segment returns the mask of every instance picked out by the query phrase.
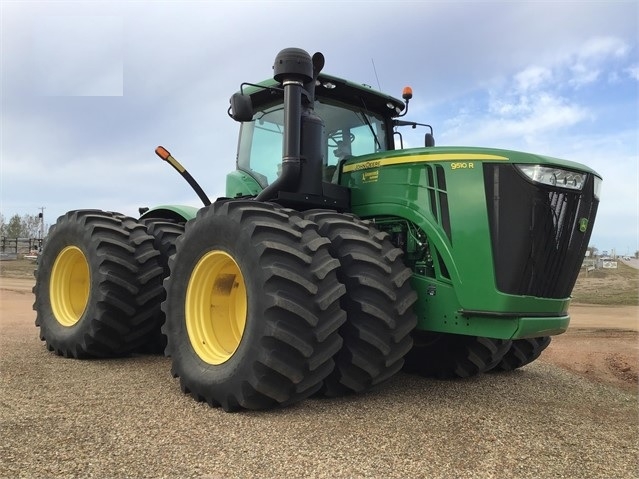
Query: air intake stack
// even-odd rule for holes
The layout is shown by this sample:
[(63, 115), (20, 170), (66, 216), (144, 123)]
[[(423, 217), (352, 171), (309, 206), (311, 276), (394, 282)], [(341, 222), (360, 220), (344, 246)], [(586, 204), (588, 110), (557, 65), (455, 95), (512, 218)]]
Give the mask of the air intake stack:
[(274, 79), (284, 87), (284, 130), (282, 164), (282, 170), (279, 178), (260, 193), (256, 199), (263, 201), (267, 201), (277, 196), (280, 191), (322, 196), (322, 178), (324, 122), (313, 112), (315, 82), (324, 64), (324, 56), (318, 52), (311, 58), (306, 51), (296, 48), (288, 48), (281, 51), (276, 57), (274, 65)]

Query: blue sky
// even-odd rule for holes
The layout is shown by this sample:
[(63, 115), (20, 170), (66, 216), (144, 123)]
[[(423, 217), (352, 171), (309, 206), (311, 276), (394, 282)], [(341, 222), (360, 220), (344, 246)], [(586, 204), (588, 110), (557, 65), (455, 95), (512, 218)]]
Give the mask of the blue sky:
[(377, 87), (398, 97), (406, 84), (415, 91), (408, 118), (434, 125), (437, 145), (487, 146), (528, 151), (581, 162), (600, 172), (604, 179), (603, 196), (591, 243), (600, 249), (625, 254), (639, 250), (639, 2), (428, 2), (355, 2), (341, 1), (307, 2), (47, 1), (0, 1), (0, 6), (1, 38), (0, 212), (7, 218), (15, 214), (36, 214), (43, 205), (47, 224), (69, 209), (99, 208), (137, 215), (137, 207), (169, 203), (199, 205), (199, 200), (182, 179), (152, 152), (159, 143), (167, 147), (189, 170), (212, 198), (224, 194), (225, 174), (234, 168), (237, 126), (226, 114), (229, 97), (243, 81), (256, 82), (270, 77), (273, 59), (280, 49), (293, 46), (325, 53), (325, 72)]

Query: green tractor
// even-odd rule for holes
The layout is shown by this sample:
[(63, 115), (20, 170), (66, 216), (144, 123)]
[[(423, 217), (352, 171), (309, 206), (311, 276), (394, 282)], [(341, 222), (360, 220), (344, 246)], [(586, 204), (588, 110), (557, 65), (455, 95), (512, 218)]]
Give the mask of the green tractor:
[[(291, 404), (313, 395), (336, 396), (365, 391), (403, 370), (436, 378), (468, 377), (488, 371), (510, 371), (536, 360), (553, 336), (568, 329), (570, 296), (591, 236), (602, 179), (586, 166), (549, 157), (497, 149), (435, 146), (431, 126), (404, 120), (412, 94), (407, 88), (402, 100), (323, 73), (324, 56), (289, 47), (276, 56), (273, 79), (259, 84), (244, 83), (230, 101), (229, 116), (241, 123), (236, 170), (227, 175), (226, 196), (212, 203), (186, 169), (161, 146), (155, 152), (181, 173), (202, 200), (204, 208), (171, 205), (142, 209), (139, 219), (101, 210), (78, 210), (64, 214), (50, 230), (36, 273), (35, 299), (36, 323), (48, 349), (66, 357), (85, 358), (118, 356), (139, 352), (162, 351), (172, 359), (172, 373), (185, 393), (225, 410), (264, 409)], [(424, 128), (424, 147), (403, 149), (402, 128)]]

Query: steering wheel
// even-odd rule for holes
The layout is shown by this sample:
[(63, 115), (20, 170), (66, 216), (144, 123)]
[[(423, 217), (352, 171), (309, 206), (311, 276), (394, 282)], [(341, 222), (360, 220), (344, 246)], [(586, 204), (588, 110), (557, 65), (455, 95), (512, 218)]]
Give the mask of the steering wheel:
[[(343, 134), (341, 133), (334, 133), (328, 135), (328, 146), (332, 148), (335, 148), (339, 146), (339, 143), (344, 141)], [(349, 139), (348, 143), (352, 144), (355, 138), (355, 136), (353, 133), (349, 133)]]

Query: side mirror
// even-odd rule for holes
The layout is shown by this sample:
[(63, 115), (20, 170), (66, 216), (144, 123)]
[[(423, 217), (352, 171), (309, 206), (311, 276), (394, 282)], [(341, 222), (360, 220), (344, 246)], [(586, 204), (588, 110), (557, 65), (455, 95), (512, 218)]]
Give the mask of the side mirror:
[(425, 136), (425, 147), (434, 147), (435, 145), (435, 141), (434, 137), (432, 133), (426, 133)]
[(244, 95), (238, 92), (232, 95), (230, 99), (230, 116), (235, 120), (240, 122), (251, 121), (253, 118), (253, 110), (251, 98), (249, 95)]

